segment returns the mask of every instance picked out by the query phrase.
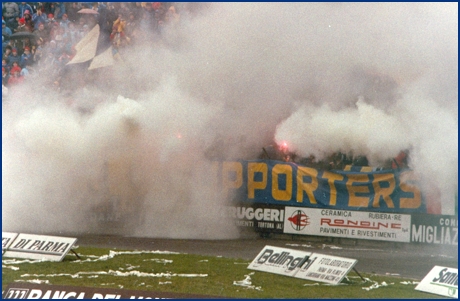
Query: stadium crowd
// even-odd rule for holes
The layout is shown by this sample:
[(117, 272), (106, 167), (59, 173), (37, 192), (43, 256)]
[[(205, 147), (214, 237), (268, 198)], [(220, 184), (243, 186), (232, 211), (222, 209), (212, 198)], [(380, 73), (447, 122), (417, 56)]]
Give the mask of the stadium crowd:
[(176, 26), (180, 21), (181, 13), (194, 14), (199, 7), (200, 3), (146, 2), (2, 2), (2, 82), (3, 90), (11, 89), (32, 77), (42, 75), (52, 79), (54, 84), (59, 84), (61, 70), (76, 54), (75, 46), (97, 23), (100, 27), (101, 43), (114, 46), (112, 51), (115, 58), (120, 56), (123, 52), (141, 39), (148, 37), (153, 43), (161, 41), (162, 31), (166, 26)]

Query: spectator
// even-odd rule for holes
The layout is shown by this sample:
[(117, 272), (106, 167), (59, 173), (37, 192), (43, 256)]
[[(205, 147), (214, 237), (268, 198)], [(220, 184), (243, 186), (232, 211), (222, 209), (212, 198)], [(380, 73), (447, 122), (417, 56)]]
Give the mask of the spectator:
[(3, 19), (2, 22), (2, 36), (6, 36), (7, 37), (11, 35), (12, 35), (12, 33), (11, 29), (7, 26), (5, 21)]
[(26, 66), (22, 68), (20, 72), (20, 76), (24, 78), (27, 78), (30, 74), (29, 69), (30, 68)]
[(61, 69), (62, 68), (72, 59), (71, 51), (64, 49), (61, 56), (59, 56), (58, 61), (60, 65)]
[(10, 69), (7, 62), (7, 60), (8, 59), (2, 58), (2, 68), (5, 68), (8, 73)]
[(14, 24), (15, 20), (19, 15), (19, 8), (17, 3), (13, 2), (6, 2), (5, 1), (3, 11), (2, 9), (3, 16), (6, 22), (6, 25), (10, 28), (14, 28)]
[(117, 19), (113, 24), (113, 28), (114, 30), (112, 31), (111, 40), (117, 44), (118, 45), (120, 45), (122, 40), (125, 39), (125, 34), (124, 30), (126, 25), (126, 21), (123, 16), (122, 14), (119, 14)]
[(50, 38), (51, 40), (55, 40), (56, 37), (59, 33), (60, 28), (58, 23), (56, 22), (57, 23), (53, 23), (51, 28), (50, 29)]
[(85, 34), (85, 30), (84, 26), (88, 26), (86, 24), (86, 19), (84, 17), (80, 17), (78, 24), (75, 26), (78, 33), (77, 38), (78, 41), (82, 39), (83, 38)]
[(10, 57), (13, 47), (12, 49), (11, 45), (7, 45), (5, 48), (5, 50), (2, 57), (2, 61), (4, 59), (8, 64), (9, 55)]
[(9, 71), (6, 69), (8, 68), (2, 67), (2, 85), (7, 86), (8, 86), (8, 82), (10, 75), (9, 76)]
[(27, 31), (32, 32), (33, 32), (34, 28), (34, 24), (32, 20), (32, 16), (30, 12), (31, 11), (26, 10), (25, 14), (24, 12), (24, 17), (23, 17), (25, 21), (25, 24)]
[(38, 38), (36, 41), (37, 45), (32, 50), (32, 52), (34, 64), (39, 64), (37, 63), (41, 60), (43, 53), (43, 40), (42, 38)]
[(78, 12), (80, 9), (77, 2), (72, 2), (70, 7), (67, 8), (67, 14), (69, 21), (73, 22), (77, 22), (78, 20)]
[(49, 32), (45, 26), (45, 24), (44, 23), (40, 23), (37, 30), (34, 31), (34, 35), (35, 33), (37, 37), (42, 39), (42, 42), (45, 43), (49, 41), (50, 39)]
[(41, 23), (45, 24), (47, 20), (45, 16), (44, 16), (42, 11), (40, 9), (35, 13), (33, 14), (32, 19), (32, 20), (34, 24), (34, 30), (37, 30), (39, 26)]
[(59, 24), (55, 19), (53, 14), (48, 14), (47, 17), (47, 24), (48, 30), (52, 30), (51, 29), (55, 24), (59, 25)]
[(10, 77), (8, 80), (8, 86), (13, 86), (23, 82), (24, 78), (24, 77), (20, 75), (21, 69), (17, 64), (17, 62), (14, 63), (15, 66), (12, 67), (10, 71)]
[(79, 40), (79, 34), (76, 28), (74, 23), (69, 21), (68, 28), (67, 32), (66, 32), (70, 39), (70, 41), (72, 44), (76, 44)]
[(20, 2), (22, 3), (18, 5), (19, 13), (19, 17), (22, 18), (23, 18), (26, 12), (28, 10), (30, 15), (33, 11), (32, 7), (28, 4), (25, 2)]
[(11, 30), (6, 24), (5, 20), (2, 20), (2, 37), (5, 39), (2, 39), (2, 47), (4, 41), (5, 43), (9, 40), (9, 36), (13, 34), (13, 32)]
[(19, 25), (15, 30), (15, 32), (27, 32), (28, 30), (25, 23), (25, 19), (24, 18), (20, 18), (19, 21)]
[(4, 85), (2, 83), (2, 102), (5, 98), (6, 100), (8, 96), (8, 88)]
[(24, 49), (24, 53), (21, 56), (20, 62), (19, 64), (21, 68), (26, 68), (24, 67), (29, 66), (33, 64), (33, 56), (31, 52), (29, 47), (25, 47)]
[(401, 152), (392, 160), (392, 169), (399, 169), (397, 170), (403, 169), (408, 167), (407, 156), (407, 152), (403, 151), (399, 151)]
[(54, 14), (56, 9), (55, 2), (44, 2), (44, 11), (45, 15)]
[[(17, 48), (13, 48), (11, 54), (8, 56), (7, 61), (9, 66), (12, 67), (14, 63), (17, 63), (19, 65), (21, 58), (18, 54)], [(10, 71), (11, 73), (11, 70)]]
[(60, 27), (66, 30), (67, 32), (68, 26), (70, 22), (68, 19), (68, 18), (67, 14), (63, 14), (62, 17), (61, 21), (59, 23)]
[(56, 19), (60, 20), (65, 13), (66, 13), (65, 4), (64, 2), (55, 2), (55, 11), (53, 13)]
[(138, 28), (138, 23), (136, 19), (135, 14), (132, 12), (131, 12), (127, 21), (125, 29), (125, 34), (128, 40), (132, 43), (134, 39), (135, 40), (138, 34), (137, 30)]
[(180, 17), (180, 16), (176, 11), (175, 6), (171, 5), (165, 15), (165, 23), (169, 25), (175, 26), (179, 23)]

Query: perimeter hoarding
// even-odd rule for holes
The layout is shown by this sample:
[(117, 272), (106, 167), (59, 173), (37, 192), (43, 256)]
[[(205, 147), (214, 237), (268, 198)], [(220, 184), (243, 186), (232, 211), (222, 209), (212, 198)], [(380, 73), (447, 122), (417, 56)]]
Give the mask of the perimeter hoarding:
[(264, 248), (249, 265), (248, 268), (249, 269), (273, 273), (286, 276), (294, 276), (298, 269), (298, 267), (304, 265), (308, 260), (312, 253), (290, 249), (283, 248), (272, 246), (264, 246)]
[(416, 243), (435, 244), (455, 246), (458, 246), (458, 216), (444, 215), (412, 214), (411, 227), (411, 242)]
[(267, 245), (264, 248), (249, 265), (248, 269), (266, 272), (308, 280), (317, 281), (333, 284), (338, 284), (356, 264), (357, 260), (353, 259), (296, 250), (285, 248), (271, 246)]
[(255, 205), (251, 206), (242, 204), (242, 205), (229, 206), (225, 207), (226, 212), (225, 216), (231, 218), (235, 221), (235, 225), (239, 227), (252, 228), (260, 232), (283, 233), (284, 221), (285, 220), (284, 207), (280, 206)]
[(77, 240), (76, 238), (41, 235), (28, 234), (20, 233), (9, 246), (3, 254), (4, 257), (21, 258), (56, 261), (61, 261), (70, 250)]
[(453, 298), (458, 298), (458, 269), (439, 266), (434, 266), (432, 269), (422, 280), (415, 288), (417, 290), (440, 295)]
[(12, 243), (16, 237), (17, 237), (18, 233), (6, 232), (2, 232), (2, 254), (4, 254), (4, 253)]
[(284, 233), (320, 236), (325, 236), (347, 238), (379, 240), (397, 242), (410, 242), (410, 234), (411, 216), (406, 214), (382, 213), (340, 210), (322, 209), (292, 207), (288, 207), (285, 207), (285, 216)]
[(298, 272), (295, 274), (295, 278), (305, 279), (315, 281), (319, 281), (328, 283), (333, 284), (339, 284), (342, 280), (348, 273), (356, 264), (358, 260), (347, 258), (334, 256), (315, 253), (313, 253), (310, 258), (310, 264), (300, 267)]

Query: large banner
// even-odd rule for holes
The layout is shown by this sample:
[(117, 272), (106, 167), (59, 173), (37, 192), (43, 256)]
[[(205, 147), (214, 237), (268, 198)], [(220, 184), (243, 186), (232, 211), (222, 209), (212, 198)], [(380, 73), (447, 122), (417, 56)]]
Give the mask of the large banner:
[(231, 161), (219, 162), (217, 170), (224, 195), (237, 201), (252, 204), (256, 203), (298, 207), (306, 207), (396, 213), (427, 213), (427, 207), (419, 188), (414, 174), (411, 170), (398, 171), (390, 170), (366, 172), (340, 171), (325, 171), (298, 165), (294, 163), (268, 160), (257, 160), (253, 161)]

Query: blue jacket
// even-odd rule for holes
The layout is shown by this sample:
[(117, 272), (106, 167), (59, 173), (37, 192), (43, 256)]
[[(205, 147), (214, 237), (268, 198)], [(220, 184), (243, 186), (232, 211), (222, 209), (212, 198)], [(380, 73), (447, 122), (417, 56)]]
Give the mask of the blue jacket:
[(15, 56), (11, 54), (8, 57), (8, 65), (11, 67), (13, 64), (13, 62), (18, 62), (18, 66), (19, 64), (20, 66), (21, 56), (17, 55)]
[(30, 14), (32, 15), (34, 11), (33, 11), (32, 7), (28, 4), (22, 4), (22, 3), (18, 5), (19, 11), (19, 16), (20, 18), (24, 17), (24, 12), (27, 10), (29, 10)]
[(20, 67), (23, 68), (27, 66), (29, 66), (33, 64), (33, 56), (30, 52), (28, 55), (24, 53), (24, 54), (21, 55), (21, 58), (19, 64)]

